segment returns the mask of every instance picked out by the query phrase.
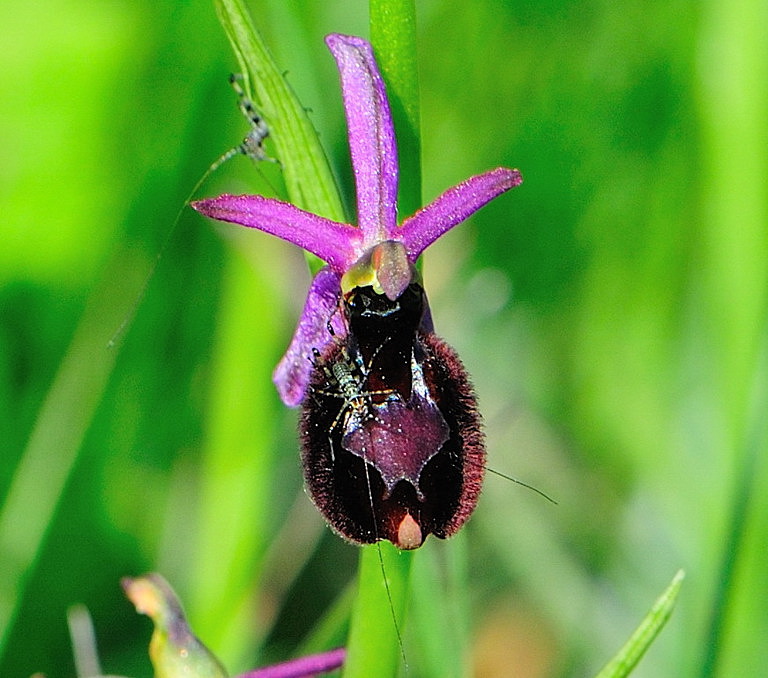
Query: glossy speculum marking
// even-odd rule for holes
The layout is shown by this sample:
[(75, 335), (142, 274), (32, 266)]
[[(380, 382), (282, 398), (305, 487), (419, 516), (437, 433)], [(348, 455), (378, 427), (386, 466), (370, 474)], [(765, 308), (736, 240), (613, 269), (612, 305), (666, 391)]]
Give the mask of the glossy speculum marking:
[(453, 535), (466, 520), (476, 505), (484, 473), (485, 451), (480, 419), (469, 378), (455, 351), (432, 333), (421, 329), (427, 302), (422, 287), (414, 282), (394, 302), (368, 288), (355, 288), (342, 304), (349, 332), (343, 337), (336, 337), (317, 357), (299, 422), (307, 490), (334, 530), (355, 543), (372, 543), (385, 538), (401, 548), (418, 548), (430, 533), (442, 538)]

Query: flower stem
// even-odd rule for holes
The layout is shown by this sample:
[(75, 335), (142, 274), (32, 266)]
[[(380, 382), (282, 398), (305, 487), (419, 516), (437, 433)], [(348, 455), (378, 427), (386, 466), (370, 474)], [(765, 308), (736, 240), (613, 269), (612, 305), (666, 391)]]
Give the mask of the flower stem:
[(736, 3), (704, 3), (697, 59), (698, 69), (703, 191), (701, 203), (702, 227), (696, 235), (702, 255), (700, 261), (707, 321), (705, 341), (713, 350), (707, 382), (717, 404), (717, 424), (711, 429), (722, 442), (714, 469), (725, 478), (734, 478), (729, 497), (724, 493), (717, 498), (718, 514), (730, 514), (726, 522), (717, 522), (712, 531), (720, 548), (719, 563), (711, 573), (713, 592), (698, 676), (705, 677), (744, 673), (737, 668), (755, 645), (743, 631), (747, 625), (744, 605), (764, 583), (764, 568), (755, 567), (751, 533), (760, 520), (760, 465), (765, 449), (765, 414), (759, 410), (764, 391), (765, 369), (761, 364), (768, 299), (768, 240), (765, 236), (768, 200), (765, 184), (768, 165), (764, 151), (768, 130), (765, 111), (768, 100), (768, 46), (764, 37), (765, 3), (748, 0)]
[[(343, 676), (347, 678), (367, 676), (395, 676), (403, 660), (402, 633), (407, 605), (411, 564), (413, 553), (399, 550), (386, 541), (361, 549), (357, 598), (353, 610)], [(412, 214), (421, 204), (419, 100), (416, 54), (415, 4), (413, 0), (369, 0), (371, 39), (379, 66), (386, 83), (397, 136), (400, 163), (399, 210), (401, 214)]]
[(402, 632), (407, 603), (412, 556), (413, 552), (399, 550), (387, 541), (361, 548), (357, 598), (354, 604), (347, 646), (347, 656), (343, 673), (344, 678), (352, 678), (374, 676), (396, 676), (400, 665), (404, 662), (404, 651), (402, 645)]

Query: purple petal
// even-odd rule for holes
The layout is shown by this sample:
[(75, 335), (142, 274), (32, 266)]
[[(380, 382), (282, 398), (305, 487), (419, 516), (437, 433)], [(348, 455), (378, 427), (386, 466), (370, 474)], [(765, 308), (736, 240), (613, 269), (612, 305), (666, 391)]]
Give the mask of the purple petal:
[(341, 667), (345, 661), (346, 653), (345, 648), (339, 648), (334, 650), (307, 656), (241, 674), (236, 678), (308, 678), (315, 675), (332, 671)]
[(463, 221), (488, 202), (502, 193), (522, 183), (522, 178), (518, 170), (498, 168), (482, 174), (472, 177), (445, 192), (429, 204), (404, 221), (396, 238), (404, 243), (410, 260), (414, 262), (426, 248), (454, 226)]
[(357, 257), (361, 235), (357, 228), (336, 222), (302, 210), (291, 204), (257, 195), (233, 195), (225, 194), (218, 197), (192, 202), (191, 207), (208, 217), (257, 229), (291, 242), (321, 258), (338, 272), (344, 272)]
[(363, 231), (364, 250), (381, 241), (392, 238), (397, 226), (397, 207), (398, 165), (396, 143), (390, 109), (384, 84), (378, 69), (371, 45), (361, 38), (336, 34), (326, 36), (326, 42), (337, 63), (340, 73), (351, 155), (355, 177), (357, 196), (358, 224)]
[(311, 284), (300, 319), (288, 349), (273, 373), (273, 379), (282, 400), (289, 407), (298, 406), (303, 399), (314, 363), (313, 349), (321, 350), (335, 337), (328, 329), (329, 321), (336, 337), (346, 337), (346, 328), (342, 314), (338, 310), (340, 291), (340, 276), (328, 267), (324, 267), (316, 275)]

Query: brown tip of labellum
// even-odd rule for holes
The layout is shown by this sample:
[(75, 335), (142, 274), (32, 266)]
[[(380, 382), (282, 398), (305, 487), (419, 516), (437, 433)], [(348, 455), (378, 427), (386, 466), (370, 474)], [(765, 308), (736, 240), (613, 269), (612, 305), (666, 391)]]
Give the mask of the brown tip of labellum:
[(398, 527), (397, 536), (397, 540), (394, 545), (403, 550), (410, 550), (415, 549), (421, 546), (423, 542), (423, 537), (421, 529), (417, 522), (413, 518), (410, 513), (406, 513)]

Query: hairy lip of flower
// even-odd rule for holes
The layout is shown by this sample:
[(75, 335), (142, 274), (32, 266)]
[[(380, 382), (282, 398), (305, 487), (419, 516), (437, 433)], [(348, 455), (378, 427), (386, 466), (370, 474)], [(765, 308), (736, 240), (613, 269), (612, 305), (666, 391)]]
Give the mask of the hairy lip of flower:
[(402, 549), (417, 548), (430, 533), (443, 538), (454, 534), (474, 511), (484, 474), (485, 450), (479, 415), (469, 379), (457, 355), (433, 333), (419, 330), (426, 299), (420, 286), (415, 283), (394, 303), (369, 288), (356, 288), (344, 305), (349, 327), (348, 336), (335, 340), (317, 359), (307, 398), (303, 401), (299, 427), (307, 489), (321, 512), (340, 535), (358, 544), (387, 539)]

